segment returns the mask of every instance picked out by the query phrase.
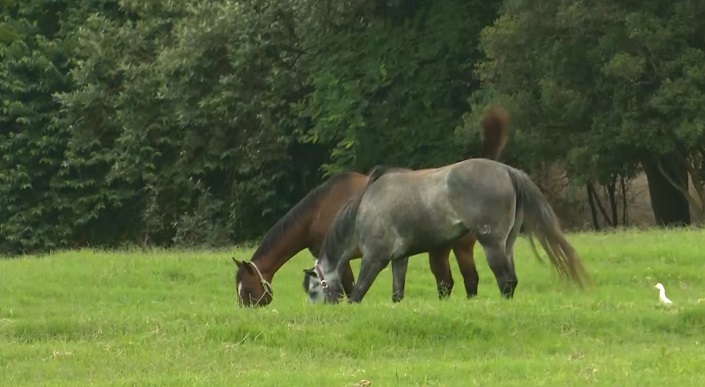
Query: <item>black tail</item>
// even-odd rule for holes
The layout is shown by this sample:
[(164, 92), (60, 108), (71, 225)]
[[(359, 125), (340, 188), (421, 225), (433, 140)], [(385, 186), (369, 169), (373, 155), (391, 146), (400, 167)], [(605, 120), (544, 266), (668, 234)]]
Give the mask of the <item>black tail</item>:
[(520, 170), (507, 166), (508, 173), (514, 185), (517, 196), (517, 210), (523, 210), (532, 248), (539, 259), (540, 257), (531, 236), (535, 235), (547, 254), (551, 263), (562, 277), (567, 277), (581, 287), (591, 283), (590, 277), (583, 267), (580, 257), (561, 232), (558, 218), (550, 205), (541, 191), (526, 173)]

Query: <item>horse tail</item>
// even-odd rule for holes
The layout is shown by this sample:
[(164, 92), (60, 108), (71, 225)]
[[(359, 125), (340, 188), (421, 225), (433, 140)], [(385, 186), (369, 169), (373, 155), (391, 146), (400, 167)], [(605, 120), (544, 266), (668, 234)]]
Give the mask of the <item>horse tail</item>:
[(481, 157), (494, 160), (497, 160), (501, 154), (507, 142), (509, 117), (508, 113), (502, 107), (493, 107), (486, 112), (481, 121), (482, 131), (482, 142)]
[(591, 283), (590, 277), (583, 266), (580, 258), (576, 251), (565, 238), (560, 228), (559, 221), (555, 213), (542, 192), (526, 173), (520, 170), (507, 166), (508, 173), (513, 183), (517, 196), (516, 210), (524, 212), (530, 242), (536, 257), (540, 259), (532, 235), (537, 238), (548, 256), (551, 263), (563, 278), (567, 277), (574, 282), (581, 288)]

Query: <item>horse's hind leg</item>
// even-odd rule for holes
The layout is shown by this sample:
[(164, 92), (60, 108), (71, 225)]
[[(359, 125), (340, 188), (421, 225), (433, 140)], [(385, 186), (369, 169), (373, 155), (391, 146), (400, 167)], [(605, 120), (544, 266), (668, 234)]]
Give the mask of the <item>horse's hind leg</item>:
[(475, 239), (470, 234), (460, 240), (454, 245), (453, 250), (460, 270), (463, 277), (467, 296), (468, 299), (477, 296), (478, 291), (479, 277), (474, 260), (474, 251)]
[(488, 263), (492, 271), (496, 278), (499, 289), (502, 297), (509, 299), (513, 298), (514, 291), (518, 283), (513, 264), (510, 261), (505, 246), (505, 241), (491, 240), (485, 240), (479, 239), (484, 249)]
[(434, 250), (428, 252), (430, 269), (436, 279), (438, 295), (439, 299), (443, 299), (449, 297), (452, 291), (454, 285), (454, 281), (452, 277), (451, 269), (449, 263), (449, 257), (450, 249), (444, 249)]
[(386, 256), (382, 257), (378, 255), (368, 255), (367, 257), (363, 256), (357, 282), (354, 286), (352, 293), (348, 298), (348, 303), (359, 303), (366, 294), (379, 273), (389, 264), (390, 259)]
[(515, 217), (515, 222), (508, 236), (507, 240), (505, 244), (505, 250), (508, 262), (511, 268), (511, 271), (514, 275), (514, 280), (513, 287), (511, 292), (513, 296), (515, 290), (518, 285), (518, 280), (516, 276), (514, 261), (514, 248), (516, 240), (520, 232), (523, 221), (523, 211), (517, 211)]
[(408, 265), (408, 261), (409, 257), (403, 257), (394, 260), (391, 262), (393, 277), (393, 287), (392, 302), (397, 303), (403, 300), (404, 296), (405, 286), (405, 282)]

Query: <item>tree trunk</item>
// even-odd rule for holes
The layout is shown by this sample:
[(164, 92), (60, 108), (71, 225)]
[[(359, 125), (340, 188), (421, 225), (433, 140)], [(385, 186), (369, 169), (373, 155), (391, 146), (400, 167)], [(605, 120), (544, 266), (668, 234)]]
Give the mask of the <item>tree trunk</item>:
[(616, 197), (615, 192), (616, 188), (616, 184), (614, 180), (608, 184), (607, 187), (608, 196), (610, 204), (612, 216), (613, 223), (613, 227), (617, 227), (619, 223), (618, 211)]
[(600, 227), (598, 218), (597, 211), (593, 194), (590, 183), (589, 182), (586, 186), (586, 187), (591, 214), (593, 226), (596, 231), (600, 231)]
[(622, 218), (624, 227), (628, 227), (628, 216), (627, 218), (628, 210), (628, 199), (627, 195), (625, 179), (623, 175), (620, 175), (620, 181), (622, 196), (623, 214)]
[(593, 199), (597, 205), (597, 207), (600, 211), (608, 225), (609, 226), (613, 226), (612, 220), (611, 220), (604, 207), (597, 192), (592, 183), (588, 183), (587, 188), (588, 190), (592, 192), (592, 195)]
[[(652, 160), (642, 162), (648, 182), (648, 186), (651, 198), (651, 203), (657, 226), (685, 226), (691, 223), (689, 204), (687, 200), (677, 188), (670, 184), (668, 180), (659, 170), (657, 161)], [(663, 169), (670, 175), (672, 181), (678, 182), (682, 182), (687, 193), (688, 185), (688, 176), (686, 166), (681, 163), (676, 162), (677, 158), (674, 157), (669, 160), (662, 160)]]

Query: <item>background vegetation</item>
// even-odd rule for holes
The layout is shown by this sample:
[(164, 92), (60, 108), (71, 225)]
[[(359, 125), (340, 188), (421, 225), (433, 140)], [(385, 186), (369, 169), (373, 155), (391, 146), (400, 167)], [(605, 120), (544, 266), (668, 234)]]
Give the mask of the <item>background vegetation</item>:
[[(549, 3), (530, 0), (483, 1), (381, 0), (140, 1), (128, 0), (3, 0), (0, 17), (0, 255), (11, 255), (71, 247), (134, 244), (158, 246), (218, 246), (255, 239), (323, 178), (345, 169), (366, 172), (377, 163), (417, 168), (437, 166), (478, 154), (478, 116), (491, 104), (503, 104), (513, 115), (512, 137), (504, 161), (537, 174), (551, 166), (565, 171), (572, 188), (588, 193), (595, 227), (626, 223), (626, 212), (618, 214), (619, 191), (641, 171), (647, 175), (656, 223), (663, 225), (690, 224), (691, 210), (703, 212), (703, 155), (705, 151), (705, 4), (701, 1), (557, 1)], [(606, 192), (604, 203), (597, 201), (597, 191)]]

